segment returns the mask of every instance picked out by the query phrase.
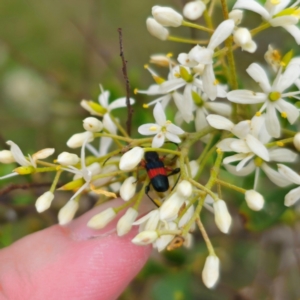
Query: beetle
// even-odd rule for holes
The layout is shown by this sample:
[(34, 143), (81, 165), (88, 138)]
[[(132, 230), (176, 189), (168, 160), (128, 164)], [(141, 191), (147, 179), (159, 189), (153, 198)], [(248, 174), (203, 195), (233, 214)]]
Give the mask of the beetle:
[[(180, 168), (176, 168), (172, 170), (168, 175), (167, 173), (167, 169), (164, 164), (162, 160), (159, 157), (158, 153), (154, 151), (150, 151), (145, 153), (144, 158), (145, 160), (140, 164), (145, 168), (150, 179), (150, 183), (145, 187), (145, 192), (146, 194), (155, 205), (158, 206), (156, 202), (149, 196), (150, 186), (152, 185), (155, 191), (160, 192), (164, 192), (168, 190), (169, 188), (169, 182), (168, 177), (172, 175), (176, 174), (180, 172)], [(175, 184), (172, 189), (175, 187), (179, 179), (179, 176)]]

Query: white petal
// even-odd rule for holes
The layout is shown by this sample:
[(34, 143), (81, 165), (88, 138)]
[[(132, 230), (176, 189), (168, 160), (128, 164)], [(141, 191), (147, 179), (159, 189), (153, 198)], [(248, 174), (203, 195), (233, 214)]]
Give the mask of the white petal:
[(245, 137), (250, 132), (250, 128), (251, 122), (249, 120), (245, 120), (240, 122), (233, 127), (232, 132), (234, 135), (241, 139)]
[(228, 119), (222, 116), (217, 115), (213, 114), (211, 114), (206, 117), (206, 118), (211, 127), (218, 129), (230, 131), (233, 129), (234, 125), (235, 124)]
[(196, 62), (202, 64), (212, 64), (213, 62), (212, 58), (213, 54), (213, 49), (201, 48), (197, 51), (193, 51), (195, 52), (189, 54), (190, 58), (191, 59)]
[(108, 91), (104, 91), (101, 85), (100, 86), (101, 92), (99, 96), (98, 95), (98, 100), (101, 106), (104, 106), (102, 107), (107, 108), (108, 106), (108, 101), (110, 94), (110, 92)]
[(107, 154), (108, 152), (108, 150), (113, 141), (112, 138), (105, 137), (101, 137), (100, 142), (99, 153), (99, 157)]
[(252, 173), (255, 169), (256, 167), (253, 161), (250, 161), (244, 168), (239, 171), (236, 170), (236, 166), (230, 165), (224, 165), (225, 169), (232, 174), (236, 176), (247, 176)]
[(231, 102), (243, 104), (253, 104), (265, 102), (267, 100), (267, 96), (263, 93), (259, 93), (248, 90), (235, 90), (228, 93), (227, 92), (227, 97)]
[(270, 159), (271, 161), (282, 162), (295, 162), (298, 156), (296, 153), (288, 149), (284, 148), (279, 148), (277, 149), (270, 149), (269, 152)]
[(110, 133), (115, 134), (117, 133), (117, 128), (116, 126), (110, 117), (108, 113), (106, 113), (103, 118), (103, 124), (104, 128), (106, 128)]
[(300, 185), (300, 175), (294, 171), (290, 168), (282, 164), (277, 164), (279, 173), (283, 175), (285, 177), (290, 181), (296, 184)]
[(287, 118), (290, 124), (294, 124), (298, 118), (299, 116), (299, 110), (292, 104), (282, 99), (280, 99), (274, 103), (275, 107), (281, 112), (285, 112), (287, 114)]
[(231, 148), (234, 152), (243, 153), (247, 153), (251, 152), (251, 150), (245, 140), (237, 139), (235, 139), (231, 144), (230, 146)]
[(220, 115), (229, 117), (231, 115), (232, 109), (231, 105), (229, 103), (211, 102), (206, 102), (205, 105), (205, 107)]
[(246, 136), (246, 140), (247, 144), (252, 151), (254, 153), (265, 161), (269, 161), (270, 160), (268, 151), (266, 147), (256, 138), (253, 135), (249, 134)]
[[(179, 93), (175, 91), (173, 94), (173, 98), (178, 110), (181, 114), (184, 120), (184, 121), (188, 123), (193, 120), (193, 116), (192, 109), (194, 104), (190, 92), (189, 97), (184, 97)], [(187, 85), (187, 87), (190, 86), (192, 85)]]
[(274, 18), (272, 18), (269, 22), (273, 27), (284, 26), (289, 26), (296, 25), (298, 22), (298, 18), (294, 16), (290, 15), (284, 15), (286, 16), (281, 16)]
[(172, 124), (168, 124), (166, 127), (168, 133), (169, 132), (173, 134), (178, 135), (184, 134), (184, 131), (179, 127), (171, 123)]
[(204, 91), (208, 96), (210, 100), (215, 100), (217, 96), (217, 88), (215, 84), (215, 77), (213, 67), (212, 65), (206, 65), (202, 76), (203, 85), (203, 89)]
[(165, 135), (161, 133), (159, 133), (156, 135), (155, 136), (152, 141), (152, 148), (160, 148), (164, 143), (165, 139)]
[(229, 164), (229, 163), (243, 160), (246, 156), (247, 158), (247, 154), (241, 153), (236, 154), (231, 156), (226, 157), (223, 161), (224, 164)]
[(181, 139), (175, 134), (168, 132), (167, 133), (166, 131), (165, 136), (168, 140), (177, 144), (181, 142)]
[[(125, 107), (126, 107), (126, 97), (121, 97), (123, 98), (119, 98), (115, 100), (110, 104), (109, 104), (107, 109), (109, 110), (107, 111), (112, 111), (114, 109)], [(130, 98), (130, 103), (132, 106), (135, 102), (136, 101), (132, 98)]]
[(264, 19), (268, 20), (270, 17), (269, 12), (261, 5), (255, 1), (253, 0), (238, 0), (233, 7), (233, 9), (245, 9), (250, 10), (261, 15)]
[(148, 123), (150, 124), (145, 124), (138, 127), (138, 132), (143, 135), (152, 135), (157, 133), (160, 132), (161, 128), (162, 127), (154, 123)]
[(31, 164), (25, 157), (18, 145), (11, 141), (7, 141), (6, 144), (8, 144), (10, 146), (10, 150), (16, 162), (22, 166), (31, 166)]
[(296, 188), (292, 190), (285, 196), (285, 200), (284, 202), (285, 206), (290, 206), (294, 204), (299, 200), (300, 196), (300, 187)]
[(256, 63), (252, 63), (246, 70), (247, 72), (252, 78), (255, 82), (257, 82), (265, 93), (269, 93), (271, 89), (271, 87), (269, 81), (269, 80), (265, 71), (261, 66)]
[(236, 170), (239, 171), (243, 169), (244, 167), (254, 156), (253, 154), (248, 154), (247, 157), (246, 157), (241, 161), (240, 162), (236, 167)]
[(52, 155), (55, 151), (55, 149), (53, 148), (47, 148), (43, 149), (33, 154), (32, 157), (34, 161), (41, 159), (43, 159), (47, 158)]
[(288, 65), (285, 71), (281, 77), (276, 87), (278, 90), (278, 91), (282, 92), (292, 85), (299, 77), (300, 75), (300, 66), (297, 64), (293, 63)]
[(282, 26), (285, 30), (289, 32), (294, 38), (297, 44), (299, 45), (300, 43), (300, 30), (297, 26), (293, 25), (288, 25), (290, 26)]
[(271, 104), (268, 104), (266, 112), (266, 127), (268, 132), (271, 136), (276, 138), (280, 137), (280, 123), (277, 117), (276, 110), (274, 105), (270, 103)]
[(238, 139), (232, 138), (226, 138), (228, 139), (220, 140), (222, 141), (218, 143), (217, 146), (219, 148), (224, 152), (231, 152), (234, 150), (231, 148), (231, 144), (237, 140)]
[(154, 117), (157, 124), (161, 126), (164, 126), (166, 122), (166, 116), (163, 108), (161, 104), (161, 103), (158, 102), (155, 106), (153, 112)]
[(198, 108), (196, 111), (195, 123), (195, 127), (197, 131), (199, 131), (201, 130), (207, 126), (208, 126), (208, 123), (206, 119), (206, 116), (203, 109), (202, 108)]
[(214, 49), (217, 47), (226, 39), (230, 36), (233, 31), (235, 25), (233, 20), (229, 19), (224, 21), (216, 28), (216, 29), (212, 36), (208, 45), (207, 48), (215, 50)]
[(286, 177), (281, 174), (268, 166), (266, 163), (263, 163), (261, 167), (267, 176), (272, 182), (281, 187), (285, 187), (291, 184), (291, 182), (290, 181), (286, 179)]
[(180, 78), (174, 78), (176, 79), (168, 80), (164, 82), (160, 85), (160, 90), (161, 88), (162, 93), (168, 93), (172, 91), (176, 90), (180, 88), (186, 84), (186, 81), (184, 79)]

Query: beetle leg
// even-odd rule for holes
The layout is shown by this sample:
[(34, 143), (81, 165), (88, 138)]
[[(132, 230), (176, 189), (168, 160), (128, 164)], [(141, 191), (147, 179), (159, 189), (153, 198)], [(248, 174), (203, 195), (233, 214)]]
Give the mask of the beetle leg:
[(151, 183), (151, 181), (145, 188), (145, 193), (148, 197), (155, 205), (155, 206), (160, 207), (160, 206), (149, 194)]
[[(180, 168), (176, 168), (174, 169), (167, 175), (168, 177), (174, 175), (178, 173), (180, 173)], [(171, 190), (172, 191), (174, 189), (178, 182), (180, 178), (181, 174), (179, 174), (178, 178), (177, 178), (175, 183)]]

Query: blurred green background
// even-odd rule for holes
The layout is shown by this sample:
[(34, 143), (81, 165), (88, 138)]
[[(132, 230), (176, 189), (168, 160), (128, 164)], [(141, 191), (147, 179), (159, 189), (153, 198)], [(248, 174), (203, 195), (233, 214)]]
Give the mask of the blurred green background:
[[(89, 115), (79, 105), (81, 99), (90, 99), (96, 101), (99, 93), (99, 83), (111, 91), (111, 100), (125, 95), (125, 86), (122, 72), (117, 28), (122, 28), (124, 48), (131, 88), (146, 89), (153, 80), (143, 67), (151, 54), (173, 52), (175, 59), (179, 52), (188, 52), (191, 46), (155, 40), (146, 30), (145, 20), (150, 14), (152, 5), (171, 6), (181, 11), (185, 1), (176, 0), (163, 1), (145, 0), (141, 1), (107, 0), (64, 0), (40, 1), (2, 0), (0, 4), (0, 149), (7, 149), (5, 141), (11, 140), (17, 143), (25, 153), (32, 153), (45, 147), (55, 147), (56, 154), (67, 150), (66, 141), (74, 133), (82, 131), (82, 119)], [(250, 212), (239, 195), (225, 195), (235, 222), (232, 232), (229, 236), (219, 233), (209, 212), (205, 212), (203, 220), (221, 261), (222, 269), (221, 281), (215, 290), (211, 291), (202, 286), (201, 273), (207, 252), (201, 236), (195, 233), (195, 245), (191, 250), (182, 249), (161, 254), (155, 253), (144, 269), (119, 299), (151, 299), (156, 300), (213, 299), (300, 299), (299, 274), (300, 260), (299, 207), (287, 209), (282, 205), (286, 191), (271, 191), (266, 179), (260, 186), (271, 194), (263, 212), (257, 213)], [(4, 247), (25, 235), (56, 223), (57, 210), (71, 197), (68, 193), (57, 193), (52, 209), (38, 216), (34, 206), (35, 199), (46, 189), (41, 187), (31, 189), (6, 191), (13, 189), (10, 182), (24, 185), (33, 181), (40, 185), (44, 183), (48, 186), (52, 178), (42, 174), (30, 178), (24, 177), (0, 182), (0, 246)], [(263, 62), (263, 53), (267, 50), (269, 39), (277, 41), (274, 46), (280, 47), (284, 54), (296, 43), (279, 29), (269, 29), (268, 37), (259, 35), (254, 39), (260, 46), (255, 56), (237, 51), (239, 78), (248, 78), (244, 70), (253, 61)], [(136, 124), (151, 120), (152, 116), (143, 112), (140, 107), (150, 99), (137, 95), (134, 119)], [(260, 22), (260, 16), (250, 13), (244, 24), (252, 28)], [(184, 27), (172, 31), (176, 35), (190, 37), (196, 33)], [(87, 196), (81, 203), (79, 214), (92, 207), (93, 203)], [(0, 165), (0, 176), (11, 172), (12, 166)], [(217, 6), (216, 25), (221, 15), (220, 8)], [(251, 186), (254, 181), (244, 183)]]

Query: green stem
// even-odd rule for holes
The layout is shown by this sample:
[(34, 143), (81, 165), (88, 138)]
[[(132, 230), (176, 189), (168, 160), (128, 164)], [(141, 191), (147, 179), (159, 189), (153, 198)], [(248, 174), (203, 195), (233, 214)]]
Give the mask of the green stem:
[(112, 115), (113, 114), (109, 114), (110, 117), (114, 124), (116, 125), (119, 130), (123, 135), (125, 137), (129, 138), (129, 136), (126, 131), (121, 125)]
[(243, 194), (245, 194), (246, 190), (242, 188), (236, 186), (227, 182), (223, 181), (219, 179), (216, 179), (215, 182), (221, 185), (230, 189), (234, 190)]
[(250, 32), (252, 37), (261, 31), (262, 31), (270, 27), (271, 25), (268, 23), (262, 23), (261, 25), (256, 28), (252, 29)]
[(212, 244), (202, 223), (199, 217), (197, 217), (196, 222), (200, 231), (205, 242), (209, 253), (211, 255), (215, 255), (215, 252)]
[(57, 172), (54, 179), (50, 189), (50, 192), (54, 193), (55, 190), (60, 176), (62, 172), (62, 170), (61, 170), (57, 171)]
[(200, 44), (204, 45), (208, 44), (208, 40), (199, 40), (187, 39), (179, 37), (172, 36), (168, 36), (167, 40), (168, 39), (170, 41), (183, 43), (194, 44)]
[(215, 32), (210, 28), (204, 27), (206, 26), (201, 26), (201, 25), (190, 22), (184, 21), (182, 22), (182, 26), (184, 26), (189, 27), (197, 29), (211, 33)]

